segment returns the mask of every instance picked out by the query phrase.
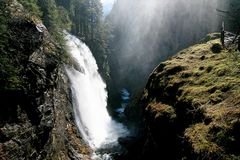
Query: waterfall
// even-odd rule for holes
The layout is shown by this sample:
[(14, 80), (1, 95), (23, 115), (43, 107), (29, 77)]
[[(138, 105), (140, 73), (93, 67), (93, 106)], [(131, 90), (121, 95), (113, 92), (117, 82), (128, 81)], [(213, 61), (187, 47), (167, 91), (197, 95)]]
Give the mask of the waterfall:
[(67, 50), (74, 62), (74, 67), (66, 66), (65, 68), (71, 84), (72, 100), (73, 104), (76, 123), (81, 134), (84, 140), (95, 150), (104, 148), (116, 145), (119, 137), (126, 135), (127, 131), (122, 124), (116, 122), (112, 119), (108, 113), (106, 106), (107, 106), (107, 96), (106, 85), (98, 72), (98, 67), (94, 58), (89, 48), (82, 42), (77, 38), (65, 32), (65, 37), (67, 46)]

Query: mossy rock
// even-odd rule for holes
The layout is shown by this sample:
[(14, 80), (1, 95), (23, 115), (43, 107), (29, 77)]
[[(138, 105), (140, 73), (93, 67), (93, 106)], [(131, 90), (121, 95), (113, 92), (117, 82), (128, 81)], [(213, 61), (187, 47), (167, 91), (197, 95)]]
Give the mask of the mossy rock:
[(217, 32), (215, 33), (211, 33), (207, 34), (207, 36), (203, 38), (200, 42), (205, 43), (211, 40), (219, 39), (221, 37), (221, 33)]
[(176, 118), (176, 114), (174, 110), (171, 106), (165, 104), (159, 103), (152, 103), (154, 104), (149, 104), (149, 105), (146, 109), (152, 112), (152, 113), (155, 117), (157, 119), (163, 119), (167, 120), (166, 119), (171, 121), (175, 119)]
[[(156, 68), (150, 77), (145, 90), (145, 94), (143, 98), (143, 103), (147, 106), (146, 119), (159, 119), (159, 121), (155, 121), (147, 126), (152, 128), (152, 132), (156, 127), (159, 130), (164, 130), (167, 124), (175, 125), (176, 131), (176, 135), (171, 137), (166, 138), (171, 139), (176, 138), (181, 143), (175, 154), (179, 154), (179, 159), (185, 157), (188, 159), (204, 159), (208, 160), (221, 159), (228, 160), (235, 159), (239, 159), (240, 155), (240, 150), (235, 148), (240, 145), (240, 134), (238, 130), (240, 126), (238, 122), (240, 115), (240, 66), (240, 53), (233, 50), (223, 49), (218, 38), (204, 43), (195, 45), (183, 50), (169, 60), (162, 62), (160, 66)], [(168, 119), (168, 122), (162, 123), (164, 120)], [(157, 145), (161, 146), (161, 141)]]

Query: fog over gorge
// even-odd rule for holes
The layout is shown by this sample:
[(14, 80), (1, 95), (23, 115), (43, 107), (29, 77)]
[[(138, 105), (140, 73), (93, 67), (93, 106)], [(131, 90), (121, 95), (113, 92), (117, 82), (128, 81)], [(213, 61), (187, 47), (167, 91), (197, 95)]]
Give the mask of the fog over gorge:
[(240, 0), (0, 0), (0, 110), (0, 160), (136, 160), (240, 160), (240, 17)]
[[(111, 46), (112, 48), (112, 52), (110, 56), (111, 60), (111, 65), (113, 69), (112, 76), (116, 84), (119, 88), (126, 87), (131, 90), (140, 90), (143, 88), (149, 74), (158, 63), (166, 59), (170, 56), (176, 54), (176, 52), (194, 43), (198, 42), (208, 33), (216, 31), (219, 31), (221, 22), (219, 14), (216, 9), (222, 7), (226, 1), (218, 0), (140, 0), (118, 0), (114, 5), (112, 11), (108, 17), (108, 20), (113, 24), (113, 34), (114, 34)], [(135, 80), (139, 80), (136, 85)]]

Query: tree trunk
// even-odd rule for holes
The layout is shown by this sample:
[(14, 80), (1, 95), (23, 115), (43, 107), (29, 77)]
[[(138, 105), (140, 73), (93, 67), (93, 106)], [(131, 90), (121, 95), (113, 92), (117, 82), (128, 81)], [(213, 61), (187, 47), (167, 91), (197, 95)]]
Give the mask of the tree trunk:
[(240, 51), (240, 34), (238, 37), (238, 51)]
[(224, 22), (222, 22), (221, 35), (221, 42), (224, 49), (225, 47), (224, 41), (225, 35), (224, 36), (225, 33), (225, 28), (224, 30), (225, 26), (224, 28)]

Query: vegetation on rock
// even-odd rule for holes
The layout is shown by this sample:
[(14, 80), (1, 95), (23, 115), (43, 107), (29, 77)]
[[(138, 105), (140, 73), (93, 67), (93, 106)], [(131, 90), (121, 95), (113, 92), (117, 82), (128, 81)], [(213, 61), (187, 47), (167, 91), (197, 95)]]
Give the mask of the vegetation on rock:
[[(109, 87), (111, 91), (112, 104), (116, 106), (117, 92), (125, 86), (129, 87), (134, 93), (139, 94), (147, 77), (147, 73), (153, 65), (169, 55), (154, 55), (163, 48), (164, 53), (174, 52), (195, 41), (210, 29), (203, 27), (200, 33), (195, 33), (196, 28), (192, 27), (183, 31), (179, 24), (174, 21), (169, 22), (170, 27), (162, 34), (162, 28), (154, 28), (160, 26), (156, 15), (148, 30), (157, 29), (157, 32), (148, 32), (136, 38), (135, 25), (131, 18), (136, 18), (132, 14), (127, 21), (130, 25), (123, 25), (126, 31), (132, 24), (135, 37), (125, 31), (111, 16), (117, 16), (122, 25), (125, 19), (118, 15), (118, 2), (114, 6), (116, 10), (111, 13), (107, 20), (112, 21), (113, 26), (103, 21), (101, 0), (0, 0), (0, 94), (1, 98), (0, 107), (0, 159), (88, 159), (92, 152), (82, 140), (75, 125), (69, 95), (68, 81), (61, 66), (62, 62), (73, 62), (66, 54), (63, 30), (72, 32), (88, 45), (96, 58), (100, 71), (106, 81), (110, 79), (109, 56), (111, 61), (112, 77)], [(139, 151), (135, 145), (128, 145), (135, 149), (134, 158), (145, 159), (152, 159), (159, 157), (169, 159), (204, 159), (208, 160), (223, 159), (240, 159), (240, 73), (240, 53), (234, 48), (225, 49), (221, 45), (219, 39), (220, 33), (214, 33), (207, 36), (201, 43), (188, 48), (180, 52), (175, 56), (160, 64), (150, 76), (142, 98), (140, 112), (136, 112), (134, 108), (127, 108), (125, 112), (133, 112), (135, 120), (139, 118), (143, 111), (146, 130), (141, 140), (134, 143), (142, 147)], [(126, 41), (133, 37), (142, 43), (131, 44)], [(235, 8), (233, 16), (239, 17), (239, 8)], [(141, 31), (147, 28), (141, 20), (141, 27), (137, 29)], [(238, 25), (231, 23), (230, 28), (235, 31)], [(191, 15), (187, 12), (179, 17), (180, 22), (184, 16)], [(163, 39), (166, 33), (171, 33), (168, 39)], [(151, 54), (150, 59), (146, 58), (145, 52)], [(194, 26), (198, 26), (198, 22), (193, 18)], [(179, 16), (179, 12), (175, 11), (173, 17)], [(137, 53), (130, 56), (125, 53)], [(240, 1), (231, 0), (232, 4)], [(145, 43), (146, 38), (152, 43)], [(205, 24), (205, 19), (201, 24)], [(39, 30), (39, 26), (44, 27)], [(131, 64), (134, 68), (129, 68)], [(131, 6), (135, 6), (133, 2)]]
[[(174, 153), (176, 156), (171, 158), (183, 159), (236, 159), (240, 159), (240, 151), (238, 148), (240, 140), (239, 128), (240, 104), (239, 98), (240, 92), (240, 53), (234, 49), (228, 50), (222, 49), (220, 43), (219, 38), (215, 40), (211, 40), (205, 43), (195, 45), (180, 52), (175, 56), (165, 62), (161, 63), (154, 71), (151, 75), (147, 84), (142, 102), (145, 106), (145, 113), (146, 125), (149, 126), (147, 131), (148, 137), (148, 147), (153, 147), (155, 152), (152, 152), (153, 155), (164, 156), (170, 156)], [(170, 134), (164, 134), (165, 132)]]
[[(99, 0), (71, 0), (67, 1), (61, 0), (38, 0), (40, 1), (32, 0), (18, 0), (30, 14), (41, 18), (44, 24), (47, 28), (51, 34), (52, 38), (54, 38), (56, 42), (60, 44), (61, 49), (64, 50), (64, 44), (65, 44), (62, 32), (64, 30), (70, 31), (88, 45), (96, 58), (100, 71), (105, 80), (108, 80), (109, 78), (110, 69), (109, 68), (107, 54), (108, 56), (108, 39), (109, 41), (108, 32), (108, 26), (103, 20), (102, 5)], [(63, 51), (62, 59), (67, 58)]]
[(0, 107), (0, 159), (72, 159), (76, 158), (89, 159), (90, 149), (85, 145), (78, 132), (74, 121), (72, 108), (68, 93), (69, 89), (67, 83), (67, 79), (61, 66), (62, 52), (58, 42), (52, 37), (46, 29), (39, 31), (36, 27), (43, 22), (35, 15), (30, 14), (25, 10), (23, 6), (16, 1), (10, 0), (5, 1), (0, 1), (0, 17), (1, 21), (0, 30), (0, 49), (1, 53), (0, 58), (0, 94), (1, 98)]

